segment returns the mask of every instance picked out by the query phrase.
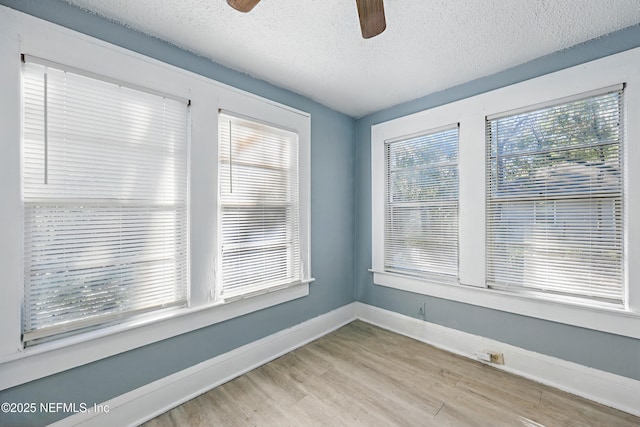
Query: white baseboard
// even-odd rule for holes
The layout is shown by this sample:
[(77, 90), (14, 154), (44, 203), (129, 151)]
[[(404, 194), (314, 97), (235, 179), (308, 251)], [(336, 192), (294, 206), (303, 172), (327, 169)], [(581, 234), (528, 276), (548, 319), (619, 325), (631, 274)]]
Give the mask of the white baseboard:
[(103, 403), (101, 408), (108, 408), (108, 412), (97, 413), (92, 411), (75, 414), (51, 425), (56, 427), (77, 426), (136, 426), (224, 383), (331, 332), (336, 329), (355, 320), (353, 303), (238, 348), (151, 383)]
[(355, 317), (388, 330), (410, 337), (456, 354), (475, 359), (475, 352), (487, 350), (504, 353), (505, 365), (490, 364), (495, 367), (606, 405), (635, 415), (640, 416), (640, 381), (635, 380), (520, 348), (494, 340), (424, 321), (372, 306), (358, 302), (354, 303)]
[(487, 350), (504, 353), (505, 365), (492, 365), (498, 368), (615, 408), (640, 416), (640, 381), (605, 372), (482, 337), (413, 318), (361, 303), (355, 302), (295, 326), (246, 345), (129, 392), (103, 403), (102, 408), (109, 407), (108, 412), (98, 413), (91, 411), (74, 415), (55, 423), (54, 427), (115, 425), (124, 426), (136, 426), (226, 382), (324, 335), (356, 319), (364, 321), (466, 357), (473, 358), (476, 351)]

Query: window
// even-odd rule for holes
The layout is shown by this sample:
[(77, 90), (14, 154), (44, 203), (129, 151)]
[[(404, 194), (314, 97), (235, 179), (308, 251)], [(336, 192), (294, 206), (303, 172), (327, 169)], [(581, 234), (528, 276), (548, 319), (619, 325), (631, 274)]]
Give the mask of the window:
[(24, 276), (23, 340), (27, 344), (120, 320), (141, 313), (168, 307), (186, 305), (188, 280), (187, 261), (187, 139), (188, 109), (187, 102), (132, 88), (34, 58), (26, 58), (23, 68), (23, 118)]
[[(627, 51), (371, 126), (371, 164), (372, 268), (374, 284), (415, 293), (640, 339), (640, 193), (636, 187), (640, 181), (640, 151), (633, 142), (640, 136), (640, 121), (632, 119), (640, 114), (640, 82), (637, 71), (640, 63), (640, 48)], [(436, 236), (426, 237), (425, 218), (432, 219), (414, 208), (401, 219), (398, 200), (447, 185), (443, 175), (438, 177), (436, 186), (425, 177), (436, 170), (424, 164), (412, 169), (417, 153), (406, 157), (399, 148), (406, 142), (417, 148), (419, 140), (449, 129), (457, 122), (457, 157), (450, 162), (457, 165), (457, 233), (451, 232), (438, 243), (432, 265), (450, 269), (457, 262), (457, 276), (446, 276), (416, 265), (424, 259), (415, 254), (428, 245), (418, 239), (435, 241)], [(424, 149), (429, 161), (439, 153), (431, 146)], [(457, 242), (457, 252), (449, 251)], [(436, 257), (442, 253), (443, 263)]]
[(440, 276), (456, 279), (458, 272), (458, 174), (457, 163), (458, 125), (454, 127), (404, 139), (387, 142), (385, 150), (386, 176), (384, 255), (385, 271), (407, 274)]
[(220, 191), (220, 261), (221, 281), (217, 290), (222, 299), (246, 296), (301, 282), (303, 278), (301, 252), (298, 173), (298, 136), (296, 132), (222, 112), (219, 116), (219, 135), (220, 157), (219, 177)]
[(490, 286), (514, 291), (543, 293), (557, 297), (574, 297), (597, 302), (622, 305), (624, 297), (623, 280), (623, 227), (622, 118), (623, 92), (621, 87), (603, 93), (535, 110), (489, 118), (487, 122), (487, 280)]
[[(5, 90), (0, 98), (0, 143), (1, 147), (0, 269), (3, 281), (0, 317), (0, 388), (4, 389), (309, 295), (310, 281), (310, 209), (311, 119), (310, 114), (101, 41), (9, 9), (0, 14), (0, 27), (6, 36), (0, 39), (0, 80)], [(219, 125), (217, 111), (234, 111), (256, 122), (296, 135), (296, 154), (292, 150), (290, 168), (297, 167), (297, 195), (279, 204), (281, 210), (287, 206), (299, 237), (287, 240), (288, 272), (262, 289), (229, 289), (223, 295), (220, 262), (221, 230)], [(284, 276), (291, 274), (291, 282), (285, 284)]]

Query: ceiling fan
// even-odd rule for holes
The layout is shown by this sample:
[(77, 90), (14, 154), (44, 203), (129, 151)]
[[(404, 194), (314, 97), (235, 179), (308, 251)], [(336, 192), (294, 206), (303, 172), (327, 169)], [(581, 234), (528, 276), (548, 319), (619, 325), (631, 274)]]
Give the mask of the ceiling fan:
[[(375, 36), (381, 33), (385, 30), (386, 26), (383, 3), (383, 0), (356, 0), (360, 23), (361, 30), (363, 38), (367, 39)], [(250, 11), (258, 4), (260, 0), (227, 0), (228, 4), (235, 9), (245, 13)]]

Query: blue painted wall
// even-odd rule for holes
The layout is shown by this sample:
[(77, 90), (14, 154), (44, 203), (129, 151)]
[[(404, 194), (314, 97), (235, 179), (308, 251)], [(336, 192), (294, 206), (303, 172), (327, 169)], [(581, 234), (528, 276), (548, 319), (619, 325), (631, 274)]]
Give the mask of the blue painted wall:
[[(0, 392), (0, 402), (85, 402), (89, 404), (102, 402), (213, 357), (353, 302), (354, 235), (354, 216), (355, 120), (301, 96), (234, 71), (165, 43), (110, 22), (56, 0), (0, 0), (2, 4), (219, 81), (307, 112), (311, 114), (311, 268), (316, 281), (310, 285), (310, 296), (195, 331)], [(63, 417), (67, 414), (41, 414), (13, 417), (0, 413), (0, 426), (45, 425)]]
[(535, 60), (528, 63), (384, 110), (359, 119), (356, 126), (356, 239), (355, 297), (358, 301), (417, 318), (417, 301), (426, 301), (426, 321), (482, 336), (605, 371), (640, 380), (640, 340), (561, 324), (402, 291), (375, 285), (368, 270), (371, 266), (371, 157), (370, 142), (372, 125), (472, 96), (602, 57), (640, 46), (640, 24)]

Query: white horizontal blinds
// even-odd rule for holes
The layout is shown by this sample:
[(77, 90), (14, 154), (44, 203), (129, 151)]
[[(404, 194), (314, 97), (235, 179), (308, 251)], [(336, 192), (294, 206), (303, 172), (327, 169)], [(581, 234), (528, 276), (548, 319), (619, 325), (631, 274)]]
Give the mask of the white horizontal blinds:
[(622, 304), (623, 298), (623, 222), (622, 123), (623, 91), (621, 87), (612, 91), (532, 111), (487, 120), (488, 161), (487, 228), (487, 279), (490, 286), (523, 291), (542, 292), (560, 297), (577, 297), (595, 302)]
[(187, 300), (187, 139), (188, 107), (185, 103), (45, 65), (28, 62), (23, 65), (23, 106), (24, 275), (23, 337), (28, 342), (109, 322), (141, 312), (174, 305), (185, 305)]
[(220, 295), (224, 298), (244, 296), (275, 287), (289, 285), (302, 279), (301, 251), (300, 244), (298, 181), (298, 134), (247, 119), (221, 113), (219, 119), (220, 166), (219, 170), (221, 222), (221, 284)]
[(442, 130), (401, 140), (386, 143), (385, 149), (386, 173), (386, 189), (384, 239), (385, 250), (384, 255), (385, 271), (419, 275), (436, 275), (457, 278), (458, 274), (458, 125)]

